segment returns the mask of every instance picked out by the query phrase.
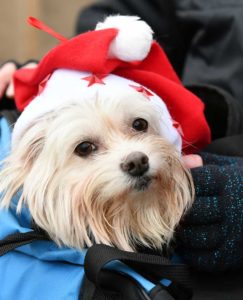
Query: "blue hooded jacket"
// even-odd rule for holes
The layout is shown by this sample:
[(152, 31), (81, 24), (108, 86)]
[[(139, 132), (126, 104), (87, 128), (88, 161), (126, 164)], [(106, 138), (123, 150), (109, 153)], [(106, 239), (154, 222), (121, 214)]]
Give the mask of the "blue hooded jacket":
[[(65, 247), (58, 247), (53, 241), (36, 241), (31, 243), (17, 248), (0, 257), (0, 300), (61, 300), (78, 299), (84, 275), (84, 260), (87, 249), (81, 250), (83, 251)], [(23, 208), (20, 214), (15, 213), (20, 194), (16, 194), (9, 209), (0, 209), (0, 240), (11, 234), (18, 233), (23, 233), (31, 231), (31, 217), (27, 207)], [(115, 261), (107, 264), (107, 268), (116, 270), (127, 274), (136, 279), (148, 293), (155, 285), (119, 261)], [(6, 120), (0, 116), (0, 158), (2, 159), (6, 156), (10, 149), (11, 131)], [(167, 280), (163, 280), (164, 286), (171, 283)]]

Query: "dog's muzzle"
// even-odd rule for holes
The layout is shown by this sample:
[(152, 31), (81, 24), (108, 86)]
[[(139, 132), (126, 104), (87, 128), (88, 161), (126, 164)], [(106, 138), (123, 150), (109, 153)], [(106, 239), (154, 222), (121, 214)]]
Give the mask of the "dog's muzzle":
[(134, 181), (134, 188), (139, 191), (144, 190), (148, 187), (152, 179), (148, 176), (146, 174), (149, 169), (149, 159), (147, 155), (141, 152), (136, 151), (138, 152), (131, 152), (126, 158), (120, 165), (121, 168), (123, 172), (132, 177)]
[(136, 151), (138, 152), (133, 152), (128, 155), (124, 161), (125, 162), (122, 162), (120, 166), (123, 171), (131, 176), (135, 176), (134, 177), (138, 176), (142, 176), (148, 171), (149, 167), (149, 159), (147, 155), (141, 152)]

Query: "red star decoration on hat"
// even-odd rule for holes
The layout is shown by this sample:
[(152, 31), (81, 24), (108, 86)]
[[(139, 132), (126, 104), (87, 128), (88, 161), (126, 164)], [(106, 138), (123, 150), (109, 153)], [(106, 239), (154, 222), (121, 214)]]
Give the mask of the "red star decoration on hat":
[(149, 100), (151, 99), (148, 97), (153, 96), (153, 94), (143, 86), (142, 86), (128, 85), (133, 88), (137, 91), (141, 93)]
[(51, 74), (48, 74), (40, 83), (38, 89), (38, 95), (43, 91), (47, 83), (51, 76)]
[(91, 75), (80, 79), (85, 80), (89, 82), (88, 85), (88, 87), (92, 86), (94, 84), (104, 84), (105, 86), (105, 81), (104, 83), (103, 78), (107, 76), (108, 75), (96, 74), (91, 74)]

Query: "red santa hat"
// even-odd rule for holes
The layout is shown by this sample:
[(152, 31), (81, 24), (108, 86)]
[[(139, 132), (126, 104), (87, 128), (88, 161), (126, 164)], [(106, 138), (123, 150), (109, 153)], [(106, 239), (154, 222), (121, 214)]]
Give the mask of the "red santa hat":
[(31, 24), (45, 30), (59, 38), (63, 42), (45, 55), (36, 69), (20, 69), (14, 74), (15, 97), (17, 107), (22, 113), (14, 126), (12, 141), (15, 146), (24, 132), (36, 119), (47, 113), (61, 108), (71, 103), (81, 101), (97, 93), (102, 94), (115, 93), (125, 89), (133, 89), (138, 93), (142, 93), (161, 114), (160, 127), (160, 134), (181, 150), (181, 136), (183, 141), (183, 152), (188, 153), (194, 152), (210, 142), (210, 131), (204, 116), (204, 106), (202, 102), (182, 85), (162, 49), (152, 38), (152, 29), (137, 17), (125, 16), (110, 16), (96, 26), (96, 30), (85, 33), (68, 40), (59, 35), (35, 19), (30, 19)]

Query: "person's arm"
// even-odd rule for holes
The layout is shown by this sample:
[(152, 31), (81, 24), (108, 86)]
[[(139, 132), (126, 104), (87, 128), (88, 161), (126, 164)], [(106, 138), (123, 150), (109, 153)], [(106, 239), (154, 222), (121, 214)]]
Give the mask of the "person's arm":
[(196, 199), (191, 209), (182, 221), (177, 231), (177, 237), (176, 239), (177, 247), (176, 251), (188, 264), (198, 270), (211, 272), (242, 268), (243, 264), (243, 224), (242, 220), (243, 212), (243, 158), (229, 157), (221, 156), (210, 154), (202, 154), (204, 165), (203, 167), (192, 169), (192, 173), (196, 191)]
[(243, 4), (242, 0), (228, 1), (223, 0), (213, 1), (185, 1), (175, 0), (176, 8), (176, 17), (181, 33), (186, 41), (187, 45), (187, 50), (182, 78), (184, 85), (209, 85), (221, 88), (228, 93), (243, 106), (243, 91), (242, 87), (243, 69), (243, 27), (242, 23), (243, 15)]

